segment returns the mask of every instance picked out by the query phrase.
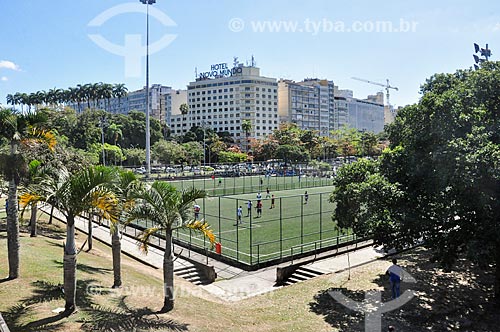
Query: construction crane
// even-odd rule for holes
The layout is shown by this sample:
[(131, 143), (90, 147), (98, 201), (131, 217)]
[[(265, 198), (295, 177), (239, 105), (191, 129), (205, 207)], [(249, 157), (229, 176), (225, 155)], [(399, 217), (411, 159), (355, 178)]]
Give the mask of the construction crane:
[(389, 79), (386, 80), (386, 84), (379, 83), (364, 79), (353, 77), (352, 78), (352, 79), (375, 85), (381, 86), (385, 88), (386, 89), (386, 93), (387, 103), (389, 107), (391, 106), (390, 103), (390, 94), (389, 89), (393, 89), (397, 91), (398, 91), (398, 88), (390, 85), (389, 83)]

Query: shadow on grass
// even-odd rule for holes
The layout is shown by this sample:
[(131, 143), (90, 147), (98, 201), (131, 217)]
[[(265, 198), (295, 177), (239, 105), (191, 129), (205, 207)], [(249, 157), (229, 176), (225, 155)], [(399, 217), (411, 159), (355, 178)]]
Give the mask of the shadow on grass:
[(151, 310), (147, 308), (141, 308), (137, 309), (131, 308), (125, 303), (125, 295), (115, 299), (116, 305), (114, 308), (99, 306), (92, 306), (92, 309), (87, 310), (88, 319), (84, 320), (81, 329), (85, 331), (100, 331), (104, 332), (125, 331), (150, 330), (188, 331), (187, 324), (178, 323), (170, 319), (162, 319)]
[(61, 285), (54, 284), (44, 281), (37, 281), (31, 284), (34, 288), (33, 295), (28, 298), (21, 300), (20, 303), (12, 307), (7, 311), (3, 315), (7, 324), (12, 332), (21, 331), (52, 331), (60, 329), (62, 327), (62, 323), (53, 324), (64, 318), (62, 314), (57, 315), (30, 322), (27, 324), (23, 324), (22, 319), (24, 317), (34, 315), (33, 305), (46, 302), (63, 299), (64, 295)]
[(64, 248), (63, 242), (56, 242), (49, 240), (47, 240), (47, 243), (52, 246), (55, 247), (61, 248), (65, 249)]
[[(96, 288), (96, 281), (92, 279), (77, 281), (77, 294), (76, 299), (78, 311), (83, 312), (84, 320), (77, 321), (82, 324), (80, 330), (89, 331), (120, 331), (153, 330), (187, 331), (187, 325), (178, 323), (172, 320), (167, 320), (160, 318), (152, 311), (146, 308), (137, 309), (131, 308), (126, 304), (124, 296), (115, 298), (116, 306), (110, 308), (98, 305), (94, 301), (94, 295), (111, 296), (111, 291), (103, 287)], [(41, 303), (64, 300), (64, 294), (62, 285), (43, 281), (32, 282), (33, 290), (33, 295), (28, 298), (22, 300), (3, 314), (5, 320), (12, 332), (49, 331), (66, 330), (64, 319), (68, 317), (63, 313), (25, 323), (26, 318), (36, 314), (34, 306)]]
[[(100, 268), (92, 266), (78, 262), (77, 265), (77, 270), (90, 274), (106, 274), (113, 271), (112, 269), (106, 268)], [(63, 268), (63, 262), (62, 262), (58, 260), (53, 260), (53, 261), (58, 267)]]
[(37, 231), (39, 235), (52, 239), (57, 240), (61, 240), (65, 239), (66, 235), (64, 230), (54, 225), (50, 225), (46, 223), (39, 223), (38, 225), (38, 229)]
[[(402, 262), (402, 267), (416, 279), (416, 283), (401, 283), (401, 293), (410, 289), (416, 293), (415, 298), (394, 311), (383, 314), (382, 321), (382, 331), (386, 331), (389, 325), (395, 326), (397, 331), (410, 331), (414, 332), (427, 331), (497, 331), (500, 318), (500, 311), (493, 298), (493, 281), (494, 277), (492, 271), (482, 271), (465, 260), (459, 260), (455, 272), (445, 273), (430, 258), (430, 253), (424, 250), (416, 250), (401, 254), (398, 258)], [(349, 309), (336, 301), (330, 296), (329, 292), (338, 291), (355, 301), (360, 302), (364, 300), (366, 291), (355, 291), (342, 288), (330, 288), (319, 292), (314, 296), (314, 300), (309, 304), (311, 311), (324, 317), (325, 321), (333, 327), (347, 332), (354, 331), (364, 331), (364, 315)], [(388, 277), (384, 273), (372, 280), (375, 289), (383, 288), (382, 297), (382, 302), (390, 301), (390, 294)]]

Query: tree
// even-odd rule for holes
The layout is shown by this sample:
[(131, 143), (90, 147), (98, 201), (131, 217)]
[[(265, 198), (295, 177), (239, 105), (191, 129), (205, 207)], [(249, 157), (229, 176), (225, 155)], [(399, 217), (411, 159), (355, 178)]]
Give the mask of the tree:
[(120, 125), (115, 124), (117, 123), (113, 123), (109, 125), (106, 131), (107, 131), (107, 136), (110, 138), (114, 145), (123, 137), (123, 133)]
[(396, 235), (388, 229), (387, 224), (392, 220), (396, 220), (402, 216), (399, 206), (402, 193), (399, 189), (399, 185), (390, 183), (384, 176), (379, 173), (379, 162), (365, 159), (361, 159), (353, 164), (346, 164), (338, 170), (337, 175), (334, 179), (333, 184), (335, 188), (330, 197), (330, 202), (335, 204), (333, 219), (339, 229), (352, 229), (354, 233), (361, 237), (368, 236), (373, 236), (376, 243), (381, 244), (388, 243), (393, 245)]
[(280, 145), (276, 150), (276, 157), (283, 160), (287, 163), (294, 164), (298, 162), (306, 162), (310, 160), (309, 153), (302, 146), (292, 145)]
[(252, 122), (251, 124), (250, 120), (243, 120), (241, 126), (241, 127), (244, 132), (246, 136), (246, 151), (248, 152), (250, 147), (250, 143), (249, 136), (252, 129)]
[(332, 134), (336, 140), (336, 146), (337, 144), (339, 154), (343, 156), (346, 160), (348, 156), (353, 156), (358, 154), (359, 150), (360, 135), (359, 131), (354, 128), (350, 128), (345, 126), (338, 130), (332, 131)]
[[(364, 191), (346, 192), (345, 197), (335, 197), (336, 203), (341, 198), (346, 200), (357, 197), (358, 205), (363, 208), (351, 216), (348, 221), (357, 229), (366, 229), (380, 235), (375, 237), (376, 242), (387, 247), (401, 248), (421, 242), (433, 251), (436, 259), (448, 270), (453, 268), (453, 264), (460, 254), (465, 254), (482, 268), (495, 267), (495, 296), (500, 299), (500, 102), (500, 62), (487, 62), (478, 70), (460, 70), (453, 74), (438, 74), (428, 79), (421, 89), (422, 97), (418, 104), (405, 107), (399, 112), (394, 122), (388, 129), (390, 144), (381, 157), (379, 170), (371, 173), (379, 177), (378, 188), (369, 178), (357, 178), (358, 186), (365, 187)], [(365, 193), (377, 190), (383, 192), (381, 204), (385, 211), (377, 211), (375, 206), (368, 201), (375, 198)], [(376, 223), (370, 223), (359, 217), (363, 213), (372, 213), (379, 216)], [(334, 186), (340, 185), (339, 181), (347, 180), (348, 174), (341, 174)]]
[(269, 135), (269, 136), (261, 140), (256, 140), (252, 141), (252, 148), (254, 160), (261, 160), (263, 161), (276, 158), (276, 151), (279, 146), (279, 142), (275, 139), (273, 135)]
[(76, 308), (76, 275), (77, 253), (75, 241), (75, 218), (85, 212), (90, 212), (96, 208), (107, 219), (114, 221), (117, 215), (117, 201), (113, 192), (109, 189), (115, 176), (113, 169), (101, 165), (84, 169), (74, 174), (61, 170), (56, 178), (48, 177), (38, 184), (28, 187), (21, 197), (22, 204), (29, 204), (32, 200), (44, 201), (55, 206), (66, 218), (66, 242), (64, 248), (64, 280), (65, 314), (71, 314)]
[(117, 98), (118, 98), (118, 108), (120, 108), (121, 104), (121, 98), (125, 97), (127, 95), (128, 89), (123, 83), (118, 83), (113, 86), (113, 96)]
[(175, 142), (171, 141), (160, 140), (152, 146), (152, 154), (153, 158), (163, 164), (175, 164), (181, 162), (185, 157), (185, 151), (182, 146)]
[[(41, 161), (34, 159), (28, 165), (29, 172), (24, 185), (28, 185), (37, 181), (42, 174), (43, 170), (41, 170)], [(37, 237), (37, 220), (36, 220), (38, 208), (38, 201), (33, 201), (30, 205), (31, 209), (30, 224), (29, 223), (30, 229), (30, 237)], [(24, 213), (24, 208), (23, 211)]]
[(184, 115), (188, 114), (189, 108), (187, 104), (185, 103), (184, 103), (180, 105), (179, 109), (182, 115)]
[(203, 148), (202, 144), (198, 142), (188, 142), (181, 145), (184, 151), (184, 157), (187, 162), (191, 165), (199, 165), (201, 160), (202, 160), (204, 155)]
[(308, 151), (310, 156), (312, 156), (316, 148), (319, 146), (320, 140), (316, 131), (310, 130), (301, 130), (299, 136), (300, 134), (300, 140), (303, 145), (307, 151)]
[(377, 135), (371, 132), (363, 132), (360, 136), (360, 154), (363, 156), (373, 156), (379, 152), (378, 150), (377, 152), (377, 144), (378, 142)]
[(136, 202), (129, 212), (128, 221), (143, 221), (148, 220), (153, 222), (154, 226), (145, 230), (141, 235), (142, 248), (147, 251), (149, 242), (152, 236), (161, 231), (165, 236), (165, 246), (163, 266), (164, 280), (164, 304), (162, 310), (163, 312), (170, 311), (174, 305), (174, 272), (172, 246), (172, 234), (174, 230), (182, 228), (189, 228), (202, 234), (209, 239), (212, 244), (215, 243), (215, 237), (207, 223), (194, 220), (192, 213), (193, 202), (197, 199), (201, 199), (207, 196), (205, 192), (195, 188), (186, 191), (180, 192), (173, 186), (165, 182), (155, 181), (150, 187), (140, 190), (131, 196)]
[(248, 156), (247, 154), (240, 152), (225, 151), (221, 151), (218, 157), (218, 161), (222, 163), (239, 163), (244, 162), (247, 160)]
[(121, 272), (121, 238), (120, 227), (126, 224), (127, 212), (133, 205), (133, 201), (130, 194), (135, 191), (136, 193), (141, 188), (141, 184), (133, 172), (127, 171), (119, 171), (117, 175), (117, 179), (115, 180), (114, 191), (118, 201), (118, 211), (121, 211), (110, 227), (111, 237), (112, 235), (112, 250), (113, 272), (114, 277), (113, 288), (121, 287), (122, 283)]
[(137, 166), (142, 165), (144, 164), (146, 160), (145, 149), (136, 148), (133, 148), (129, 149), (123, 149), (123, 151), (125, 159), (124, 163), (128, 166)]
[(35, 145), (41, 142), (48, 145), (49, 149), (53, 149), (56, 143), (54, 135), (49, 131), (43, 130), (43, 126), (47, 121), (46, 114), (39, 112), (18, 113), (17, 111), (9, 109), (0, 109), (0, 136), (8, 141), (10, 146), (10, 154), (1, 156), (1, 169), (5, 179), (9, 181), (7, 217), (8, 256), (9, 262), (9, 279), (16, 279), (19, 275), (19, 225), (17, 213), (18, 208), (17, 195), (17, 187), (22, 177), (27, 174), (26, 163), (19, 151), (20, 145)]

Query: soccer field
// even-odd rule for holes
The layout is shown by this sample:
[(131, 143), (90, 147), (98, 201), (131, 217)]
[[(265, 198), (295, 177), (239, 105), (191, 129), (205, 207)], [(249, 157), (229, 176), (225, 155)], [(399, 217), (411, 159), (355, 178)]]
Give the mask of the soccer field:
[[(195, 203), (201, 206), (200, 218), (209, 223), (222, 247), (222, 255), (248, 265), (253, 265), (332, 246), (350, 239), (344, 235), (348, 232), (339, 232), (331, 217), (335, 205), (328, 201), (333, 188), (331, 178), (307, 177), (275, 177), (253, 176), (251, 177), (221, 178), (221, 183), (219, 187), (219, 178), (176, 181), (168, 181), (181, 190), (193, 187), (206, 190), (209, 196)], [(209, 241), (188, 230), (177, 230), (173, 236), (184, 242), (200, 248), (211, 250)], [(262, 194), (262, 216), (257, 215), (257, 192)], [(271, 209), (271, 198), (266, 197), (266, 188), (270, 189), (270, 195), (275, 195), (275, 206)], [(242, 211), (242, 223), (238, 223), (237, 210), (241, 205)], [(252, 206), (250, 213), (247, 204), (250, 199)], [(148, 224), (141, 224), (142, 227), (152, 227)], [(308, 194), (307, 203), (305, 197), (306, 190)]]
[[(221, 243), (223, 255), (250, 265), (289, 256), (335, 244), (337, 240), (338, 232), (331, 218), (334, 205), (328, 201), (333, 186), (325, 187), (307, 188), (308, 198), (307, 205), (304, 196), (306, 189), (296, 189), (271, 192), (275, 197), (275, 207), (271, 209), (271, 199), (266, 199), (266, 192), (262, 193), (262, 216), (258, 217), (256, 210), (257, 202), (256, 193), (216, 197), (209, 197), (198, 203), (202, 208), (200, 217), (209, 223), (217, 237), (217, 241)], [(203, 239), (192, 234), (188, 231), (179, 231), (175, 235), (180, 239), (197, 245), (201, 247), (209, 247), (208, 243)], [(241, 206), (243, 211), (242, 224), (237, 223), (237, 209)], [(248, 200), (252, 200), (252, 208), (249, 214), (247, 206)]]

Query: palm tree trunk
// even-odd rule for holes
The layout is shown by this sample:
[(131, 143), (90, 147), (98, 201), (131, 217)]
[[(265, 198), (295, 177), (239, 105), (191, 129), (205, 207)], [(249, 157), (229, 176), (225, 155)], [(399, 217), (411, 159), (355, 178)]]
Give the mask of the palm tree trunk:
[(30, 233), (31, 231), (30, 237), (36, 237), (37, 235), (37, 203), (34, 203), (31, 208), (30, 227)]
[(164, 305), (161, 311), (163, 312), (167, 312), (173, 309), (174, 305), (174, 268), (172, 250), (172, 231), (170, 227), (168, 227), (165, 232), (166, 236), (166, 245), (165, 249), (163, 265), (164, 283), (164, 293), (165, 291), (164, 300)]
[(500, 304), (500, 241), (498, 240), (497, 239), (496, 248), (496, 258), (495, 256), (496, 264), (495, 277), (494, 288), (494, 292), (496, 301)]
[(17, 185), (14, 179), (10, 179), (9, 184), (8, 196), (7, 205), (7, 225), (8, 249), (9, 271), (9, 279), (14, 279), (19, 277), (19, 250), (20, 246), (19, 239), (19, 226), (17, 210)]
[(65, 305), (65, 313), (70, 314), (76, 310), (76, 264), (77, 260), (75, 240), (75, 231), (74, 216), (67, 216), (67, 235), (66, 242), (64, 250), (64, 261), (63, 265), (64, 273), (64, 283)]
[(51, 205), (50, 217), (49, 218), (48, 224), (52, 224), (53, 216), (54, 207), (55, 206)]
[(88, 248), (87, 252), (88, 251), (92, 250), (93, 246), (93, 231), (92, 233), (93, 227), (93, 221), (94, 215), (91, 213), (89, 213), (88, 216)]
[[(9, 182), (7, 205), (6, 214), (7, 212), (7, 227), (8, 249), (9, 271), (9, 279), (14, 279), (19, 277), (19, 266), (20, 262), (19, 257), (19, 250), (20, 246), (19, 237), (18, 206), (17, 195), (17, 184), (13, 176)], [(16, 155), (18, 146), (16, 142), (12, 142), (10, 154), (12, 156)]]
[(113, 267), (114, 281), (113, 288), (121, 287), (122, 283), (121, 276), (121, 245), (120, 238), (119, 225), (115, 225), (114, 229), (112, 232), (112, 251)]

